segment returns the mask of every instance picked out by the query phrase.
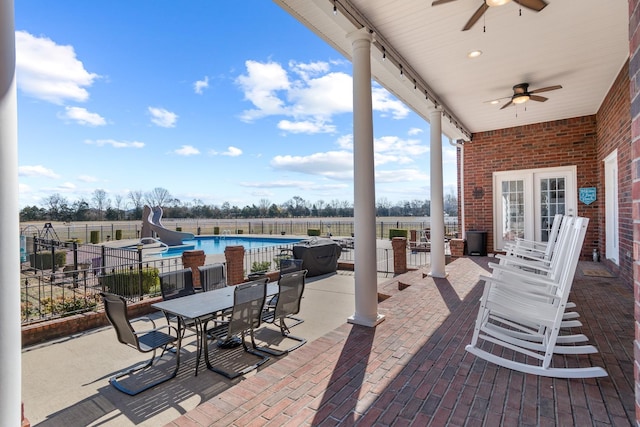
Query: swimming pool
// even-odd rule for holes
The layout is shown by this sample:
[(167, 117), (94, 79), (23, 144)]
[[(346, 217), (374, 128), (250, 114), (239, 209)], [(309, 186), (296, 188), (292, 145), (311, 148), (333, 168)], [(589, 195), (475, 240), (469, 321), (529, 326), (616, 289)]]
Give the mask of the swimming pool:
[(183, 241), (183, 245), (171, 247), (161, 255), (164, 257), (173, 257), (181, 255), (185, 250), (202, 250), (207, 254), (223, 254), (226, 246), (236, 246), (241, 245), (247, 250), (296, 243), (302, 239), (296, 238), (280, 238), (258, 237), (217, 236), (205, 236)]

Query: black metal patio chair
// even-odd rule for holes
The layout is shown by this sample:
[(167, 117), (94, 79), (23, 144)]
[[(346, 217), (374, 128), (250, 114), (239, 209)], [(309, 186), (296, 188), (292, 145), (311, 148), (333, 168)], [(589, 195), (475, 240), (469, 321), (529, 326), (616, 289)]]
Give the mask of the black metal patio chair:
[[(180, 351), (175, 352), (176, 365), (172, 373), (159, 378), (155, 375), (148, 375), (148, 380), (142, 377), (138, 380), (144, 384), (134, 390), (120, 381), (125, 377), (130, 377), (140, 371), (148, 369), (158, 360), (162, 358), (166, 350), (170, 347), (176, 347), (178, 340), (178, 332), (176, 328), (170, 325), (156, 326), (151, 318), (141, 318), (137, 320), (148, 320), (153, 324), (153, 329), (137, 331), (133, 328), (127, 316), (127, 304), (124, 298), (114, 294), (104, 292), (101, 293), (104, 303), (106, 316), (115, 330), (118, 341), (135, 349), (142, 353), (152, 352), (152, 357), (148, 362), (140, 364), (112, 376), (109, 381), (115, 388), (124, 393), (133, 396), (171, 379), (177, 375), (180, 361)], [(162, 347), (162, 353), (156, 359), (156, 351)]]
[(258, 347), (260, 351), (279, 356), (289, 352), (301, 346), (306, 343), (306, 339), (294, 336), (290, 334), (289, 326), (285, 323), (285, 319), (293, 319), (298, 325), (302, 320), (291, 316), (299, 313), (302, 298), (304, 290), (307, 271), (303, 270), (283, 274), (278, 281), (279, 290), (276, 303), (273, 309), (269, 309), (272, 313), (272, 323), (279, 325), (282, 336), (299, 342), (294, 346), (285, 350), (279, 350), (266, 347)]
[[(232, 379), (251, 371), (267, 361), (269, 357), (257, 351), (254, 335), (254, 331), (261, 325), (261, 314), (266, 298), (266, 284), (269, 279), (260, 279), (234, 286), (234, 304), (229, 319), (224, 321), (216, 319), (211, 320), (216, 324), (213, 328), (207, 329), (208, 322), (204, 324), (207, 335), (205, 342), (205, 360), (209, 369)], [(242, 367), (234, 366), (231, 371), (220, 366), (214, 366), (210, 364), (208, 350), (209, 337), (216, 340), (221, 348), (226, 348), (238, 335), (245, 352), (254, 355), (260, 359), (251, 365)], [(245, 340), (247, 333), (251, 340), (251, 347), (248, 346)], [(226, 360), (225, 366), (233, 365), (230, 361)]]
[(203, 291), (205, 292), (216, 289), (227, 287), (224, 269), (224, 265), (220, 263), (216, 263), (218, 264), (213, 264), (201, 266), (198, 267), (200, 278), (200, 283)]

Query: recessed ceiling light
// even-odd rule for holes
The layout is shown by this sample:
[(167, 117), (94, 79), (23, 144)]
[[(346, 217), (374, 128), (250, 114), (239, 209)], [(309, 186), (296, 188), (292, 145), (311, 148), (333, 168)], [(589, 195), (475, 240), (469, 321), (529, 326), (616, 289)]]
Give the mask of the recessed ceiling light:
[(478, 50), (475, 50), (471, 51), (467, 54), (468, 58), (472, 58), (470, 59), (476, 58), (482, 55), (482, 51)]

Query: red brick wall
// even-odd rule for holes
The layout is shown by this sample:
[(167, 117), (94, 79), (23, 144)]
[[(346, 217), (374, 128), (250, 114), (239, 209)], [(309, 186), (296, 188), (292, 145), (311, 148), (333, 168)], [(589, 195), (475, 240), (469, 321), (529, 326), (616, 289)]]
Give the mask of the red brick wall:
[[(632, 265), (633, 241), (632, 206), (631, 191), (632, 185), (631, 162), (631, 126), (629, 80), (629, 64), (626, 63), (611, 88), (597, 114), (597, 154), (598, 176), (597, 192), (601, 201), (599, 205), (599, 220), (597, 224), (599, 235), (599, 252), (604, 255), (601, 258), (611, 270), (617, 272), (622, 280), (631, 286), (633, 282), (633, 269)], [(617, 148), (618, 176), (619, 242), (620, 257), (619, 266), (606, 260), (605, 199), (604, 167), (603, 160)]]
[[(492, 251), (494, 247), (493, 228), (493, 172), (576, 165), (577, 169), (577, 187), (594, 186), (598, 180), (598, 166), (596, 162), (596, 115), (534, 124), (473, 134), (472, 143), (464, 143), (464, 195), (466, 230), (488, 230), (488, 250)], [(597, 201), (588, 206), (578, 202), (578, 215), (591, 218), (582, 254), (583, 258), (591, 257), (591, 253), (598, 240), (599, 206), (602, 199), (599, 196)]]
[(636, 394), (636, 421), (640, 425), (640, 265), (639, 261), (640, 237), (640, 229), (637, 224), (640, 220), (640, 85), (635, 82), (640, 82), (640, 0), (629, 0), (629, 42), (630, 62), (629, 66), (630, 86), (631, 118), (632, 122), (631, 131), (631, 169), (630, 173), (632, 181), (631, 187), (632, 209), (632, 217), (635, 223), (633, 233), (634, 292), (635, 298), (635, 331), (634, 350), (635, 358), (634, 371)]

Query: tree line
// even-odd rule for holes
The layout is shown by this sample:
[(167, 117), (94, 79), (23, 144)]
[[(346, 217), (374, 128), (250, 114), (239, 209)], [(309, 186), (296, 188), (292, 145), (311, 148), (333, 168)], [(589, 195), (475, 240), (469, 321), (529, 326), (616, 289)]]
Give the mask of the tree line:
[[(185, 219), (190, 218), (225, 219), (248, 218), (334, 217), (353, 217), (353, 202), (334, 199), (330, 201), (318, 200), (314, 202), (308, 201), (299, 196), (295, 196), (281, 204), (274, 203), (267, 199), (260, 199), (257, 204), (246, 205), (241, 207), (225, 202), (220, 205), (207, 205), (197, 198), (190, 202), (185, 202), (173, 197), (167, 189), (159, 187), (147, 192), (141, 190), (131, 191), (125, 196), (115, 195), (112, 200), (104, 189), (96, 189), (89, 200), (83, 198), (71, 202), (57, 192), (44, 199), (41, 206), (27, 206), (20, 210), (20, 218), (21, 222), (34, 221), (46, 221), (79, 222), (108, 220), (112, 221), (123, 220), (141, 220), (144, 204), (163, 207), (163, 216), (167, 218)], [(376, 200), (376, 217), (401, 216), (431, 216), (430, 200), (409, 200), (393, 203), (384, 197)], [(444, 196), (444, 212), (451, 216), (457, 216), (457, 197), (451, 193)]]

